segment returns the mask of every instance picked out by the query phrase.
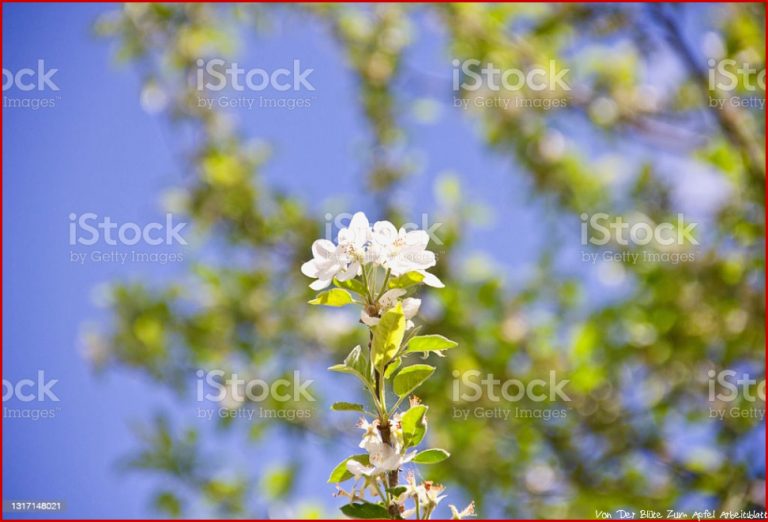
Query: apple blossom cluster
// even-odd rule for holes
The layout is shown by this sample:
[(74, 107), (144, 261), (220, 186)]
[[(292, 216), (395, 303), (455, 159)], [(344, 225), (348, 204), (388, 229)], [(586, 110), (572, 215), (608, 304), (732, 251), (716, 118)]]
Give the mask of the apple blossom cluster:
[(303, 264), (301, 270), (304, 275), (318, 279), (309, 286), (314, 290), (320, 290), (329, 286), (334, 278), (343, 283), (360, 275), (363, 265), (383, 266), (395, 277), (411, 272), (415, 272), (423, 276), (423, 283), (438, 288), (443, 287), (442, 281), (425, 270), (437, 264), (434, 253), (426, 250), (430, 236), (423, 230), (406, 231), (403, 227), (398, 230), (390, 221), (378, 221), (371, 226), (364, 213), (358, 211), (352, 218), (348, 227), (339, 230), (337, 245), (327, 239), (319, 239), (312, 244), (313, 259)]
[[(347, 517), (365, 519), (429, 519), (443, 498), (444, 487), (431, 481), (416, 481), (415, 464), (436, 464), (448, 458), (450, 453), (440, 448), (416, 450), (427, 434), (427, 407), (413, 394), (437, 369), (427, 364), (405, 364), (413, 355), (421, 355), (425, 360), (432, 354), (442, 357), (444, 351), (456, 347), (457, 343), (438, 334), (417, 335), (420, 329), (414, 322), (422, 301), (412, 295), (421, 284), (442, 289), (443, 283), (427, 270), (436, 265), (436, 254), (426, 249), (430, 238), (425, 231), (398, 229), (389, 221), (377, 221), (372, 226), (361, 211), (353, 216), (348, 226), (339, 231), (337, 243), (322, 238), (312, 244), (313, 259), (303, 264), (300, 271), (315, 280), (309, 287), (320, 292), (309, 304), (339, 307), (351, 304), (360, 305), (360, 321), (369, 331), (367, 347), (355, 346), (344, 361), (329, 368), (333, 371), (352, 375), (358, 379), (369, 398), (370, 406), (346, 401), (332, 404), (332, 410), (357, 412), (364, 415), (357, 425), (363, 432), (359, 446), (365, 452), (347, 457), (333, 469), (328, 482), (337, 485), (337, 495), (349, 501), (340, 509)], [(474, 502), (460, 512), (454, 505), (449, 506), (452, 517), (458, 519), (474, 515)], [(352, 486), (345, 489), (339, 484), (352, 480)], [(405, 466), (411, 468), (400, 483)], [(406, 401), (408, 408), (400, 408)]]

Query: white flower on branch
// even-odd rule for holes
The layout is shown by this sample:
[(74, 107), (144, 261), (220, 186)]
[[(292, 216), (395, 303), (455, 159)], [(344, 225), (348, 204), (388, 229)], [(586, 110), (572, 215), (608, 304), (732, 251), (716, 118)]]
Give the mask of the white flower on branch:
[[(377, 307), (379, 311), (378, 315), (371, 316), (364, 307), (361, 311), (360, 319), (363, 323), (370, 327), (376, 326), (380, 320), (379, 316), (397, 305), (399, 298), (407, 293), (404, 289), (395, 288), (387, 291), (378, 300)], [(402, 305), (403, 311), (406, 321), (406, 329), (411, 329), (414, 325), (412, 320), (418, 313), (421, 303), (421, 299), (413, 298), (409, 297), (402, 300)]]

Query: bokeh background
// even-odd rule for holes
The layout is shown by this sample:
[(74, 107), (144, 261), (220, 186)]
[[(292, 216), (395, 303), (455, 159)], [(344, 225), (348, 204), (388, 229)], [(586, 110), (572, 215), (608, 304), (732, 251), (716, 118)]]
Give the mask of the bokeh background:
[[(361, 340), (353, 311), (308, 309), (308, 280), (298, 273), (312, 240), (325, 234), (328, 216), (363, 210), (373, 219), (439, 224), (438, 268), (445, 290), (424, 290), (424, 332), (439, 332), (460, 342), (421, 393), (430, 406), (430, 442), (452, 451), (451, 459), (422, 473), (446, 485), (453, 504), (475, 499), (482, 517), (595, 517), (598, 510), (765, 509), (765, 423), (763, 418), (710, 418), (710, 409), (764, 407), (764, 402), (720, 404), (709, 401), (709, 372), (731, 369), (764, 381), (765, 159), (764, 90), (750, 91), (743, 82), (727, 93), (709, 89), (709, 58), (765, 69), (764, 4), (273, 5), (7, 4), (3, 6), (3, 67), (13, 71), (44, 61), (55, 73), (58, 92), (4, 92), (4, 98), (53, 98), (53, 108), (3, 108), (3, 378), (13, 382), (45, 372), (60, 398), (52, 419), (3, 419), (3, 499), (65, 501), (64, 517), (336, 517), (341, 503), (326, 480), (331, 467), (357, 448), (352, 416), (328, 411), (330, 402), (360, 396), (351, 379), (325, 371)], [(310, 408), (309, 419), (211, 421), (197, 417), (196, 371), (220, 368), (271, 380), (301, 370), (319, 401), (309, 404), (261, 404), (270, 408)], [(69, 245), (69, 215), (88, 211), (122, 222), (162, 222), (167, 211), (186, 223), (187, 246), (156, 247), (151, 253), (180, 254), (184, 260), (164, 263), (72, 262), (72, 252), (133, 251), (129, 246), (82, 248)], [(269, 70), (299, 62), (310, 69), (315, 91), (205, 94), (309, 101), (300, 108), (201, 109), (194, 83), (198, 60), (218, 57)], [(585, 253), (636, 251), (636, 247), (582, 245), (580, 215), (602, 212), (634, 221), (675, 222), (678, 212), (698, 227), (692, 262), (585, 261)], [(451, 399), (453, 373), (476, 369), (502, 379), (546, 379), (552, 369), (569, 381), (570, 403), (458, 404)], [(453, 59), (473, 59), (525, 70), (552, 60), (569, 71), (571, 90), (472, 92), (452, 90)], [(453, 407), (567, 408), (565, 419), (453, 419)], [(478, 95), (516, 100), (523, 108), (462, 109), (455, 104)], [(735, 107), (733, 100), (752, 100), (754, 107)], [(30, 408), (11, 399), (3, 408)], [(725, 107), (710, 107), (712, 99), (726, 99)]]

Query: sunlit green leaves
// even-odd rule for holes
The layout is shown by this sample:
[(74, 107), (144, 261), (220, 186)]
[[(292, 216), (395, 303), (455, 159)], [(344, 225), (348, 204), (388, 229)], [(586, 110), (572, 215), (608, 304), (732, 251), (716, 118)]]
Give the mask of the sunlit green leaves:
[(388, 282), (388, 287), (391, 289), (398, 288), (405, 289), (418, 284), (422, 282), (425, 276), (417, 272), (408, 272), (397, 277), (391, 278)]
[(398, 396), (403, 397), (411, 393), (430, 377), (435, 370), (432, 366), (421, 364), (404, 367), (394, 378), (393, 383), (393, 390)]
[(309, 304), (316, 305), (322, 305), (336, 307), (340, 307), (354, 302), (354, 300), (349, 292), (340, 288), (334, 288), (318, 294), (314, 299), (309, 301)]
[(330, 483), (339, 483), (348, 480), (354, 476), (347, 470), (347, 461), (354, 460), (366, 466), (369, 466), (369, 458), (368, 454), (360, 454), (351, 456), (339, 463), (332, 471), (327, 482)]
[(394, 359), (386, 366), (384, 374), (384, 378), (388, 380), (400, 366), (402, 361), (400, 357)]
[(340, 507), (342, 513), (351, 518), (360, 519), (389, 519), (391, 518), (388, 511), (383, 505), (366, 502), (361, 502), (359, 503), (353, 503)]
[(352, 374), (358, 377), (364, 384), (369, 384), (371, 379), (368, 361), (360, 346), (358, 344), (345, 359), (343, 363), (334, 365), (328, 368), (331, 371)]
[(400, 348), (405, 332), (406, 322), (401, 303), (399, 303), (394, 307), (384, 313), (378, 325), (374, 327), (372, 347), (373, 359), (374, 364), (377, 368), (381, 368), (394, 357)]
[(448, 458), (450, 455), (447, 451), (437, 448), (433, 448), (418, 453), (413, 460), (414, 463), (423, 464), (433, 464), (441, 462)]
[(333, 282), (335, 286), (344, 289), (357, 293), (358, 295), (365, 296), (367, 291), (363, 282), (356, 278), (345, 281), (340, 281), (334, 278)]
[(456, 347), (459, 344), (439, 334), (433, 334), (427, 335), (413, 337), (408, 343), (407, 352), (431, 352), (444, 350)]
[(426, 415), (428, 407), (424, 405), (417, 405), (412, 407), (401, 416), (401, 425), (403, 436), (403, 441), (406, 448), (418, 445), (424, 437), (427, 429)]

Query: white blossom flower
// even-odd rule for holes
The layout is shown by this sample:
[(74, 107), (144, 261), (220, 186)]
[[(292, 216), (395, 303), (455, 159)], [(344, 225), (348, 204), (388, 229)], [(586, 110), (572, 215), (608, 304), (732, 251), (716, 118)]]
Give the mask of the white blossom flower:
[(404, 509), (402, 508), (409, 499), (417, 497), (419, 492), (414, 473), (410, 470), (406, 477), (405, 491), (399, 495), (396, 501), (401, 507), (401, 514), (402, 518), (407, 518), (415, 516), (415, 507), (408, 509)]
[[(407, 293), (404, 289), (395, 288), (387, 291), (378, 299), (378, 306), (379, 312), (378, 316), (372, 316), (364, 309), (361, 310), (360, 318), (363, 323), (371, 327), (376, 326), (379, 322), (380, 316), (388, 310), (396, 306), (399, 298)], [(404, 314), (406, 321), (406, 329), (411, 329), (414, 325), (412, 319), (417, 315), (421, 303), (421, 299), (413, 298), (407, 298), (402, 300), (402, 305)]]
[(351, 459), (346, 462), (346, 467), (349, 472), (354, 476), (355, 480), (359, 480), (363, 476), (367, 477), (371, 475), (373, 471), (373, 467), (366, 466), (359, 462), (353, 459)]
[(399, 449), (388, 444), (382, 442), (377, 445), (373, 445), (369, 452), (369, 458), (374, 467), (373, 474), (378, 476), (378, 474), (398, 470), (405, 464), (409, 462), (417, 455), (415, 450), (408, 454), (402, 454)]
[(456, 519), (460, 520), (467, 517), (475, 516), (475, 505), (473, 500), (466, 508), (460, 512), (458, 510), (454, 505), (449, 505), (450, 510), (452, 514), (452, 519)]
[(406, 477), (405, 491), (398, 497), (397, 501), (402, 504), (406, 502), (409, 498), (414, 497), (418, 495), (418, 488), (413, 471), (409, 471)]
[(417, 487), (417, 493), (419, 498), (419, 502), (422, 506), (426, 506), (432, 509), (438, 505), (440, 501), (446, 497), (445, 495), (441, 495), (445, 488), (441, 485), (432, 483), (431, 481), (425, 481), (423, 484)]
[(320, 290), (328, 286), (336, 275), (342, 269), (339, 248), (330, 241), (326, 239), (318, 239), (312, 245), (313, 259), (304, 263), (301, 267), (301, 272), (306, 276), (318, 279), (309, 285), (313, 290)]
[(390, 221), (378, 221), (373, 225), (372, 236), (372, 242), (380, 252), (380, 263), (387, 268), (396, 276), (413, 271), (425, 270), (436, 264), (436, 259), (433, 252), (426, 250), (429, 239), (429, 235), (423, 230), (408, 231), (404, 228), (397, 229)]
[(358, 427), (364, 430), (364, 433), (361, 441), (358, 447), (366, 449), (366, 451), (370, 451), (370, 448), (381, 443), (381, 437), (378, 429), (379, 421), (375, 420), (369, 423), (366, 419), (362, 418), (358, 424)]
[(371, 465), (367, 466), (353, 459), (348, 461), (346, 465), (347, 469), (356, 478), (363, 476), (374, 476), (399, 469), (403, 465), (414, 458), (416, 450), (405, 456), (402, 451), (402, 431), (399, 419), (401, 415), (397, 414), (392, 418), (390, 432), (391, 444), (383, 442), (378, 428), (379, 420), (369, 422), (365, 419), (361, 419), (357, 426), (364, 431), (359, 447), (364, 448), (369, 454), (369, 461)]
[(428, 286), (435, 288), (444, 288), (445, 285), (442, 282), (438, 277), (430, 273), (426, 272), (426, 270), (418, 270), (417, 272), (421, 274), (424, 278), (422, 282)]
[(338, 236), (338, 245), (327, 239), (320, 239), (315, 241), (312, 246), (313, 259), (303, 264), (301, 270), (303, 274), (318, 280), (309, 285), (313, 290), (320, 290), (327, 287), (335, 277), (342, 281), (352, 279), (360, 273), (362, 264), (366, 261), (366, 246), (370, 241), (372, 235), (367, 217), (361, 212), (357, 212), (352, 218), (348, 227), (340, 230)]
[(362, 265), (366, 262), (366, 247), (369, 243), (372, 237), (372, 233), (369, 222), (365, 214), (361, 212), (357, 212), (353, 216), (348, 226), (340, 230), (337, 237), (338, 242), (338, 246), (343, 256), (345, 263), (337, 277), (340, 281), (344, 281), (354, 278), (360, 273)]

